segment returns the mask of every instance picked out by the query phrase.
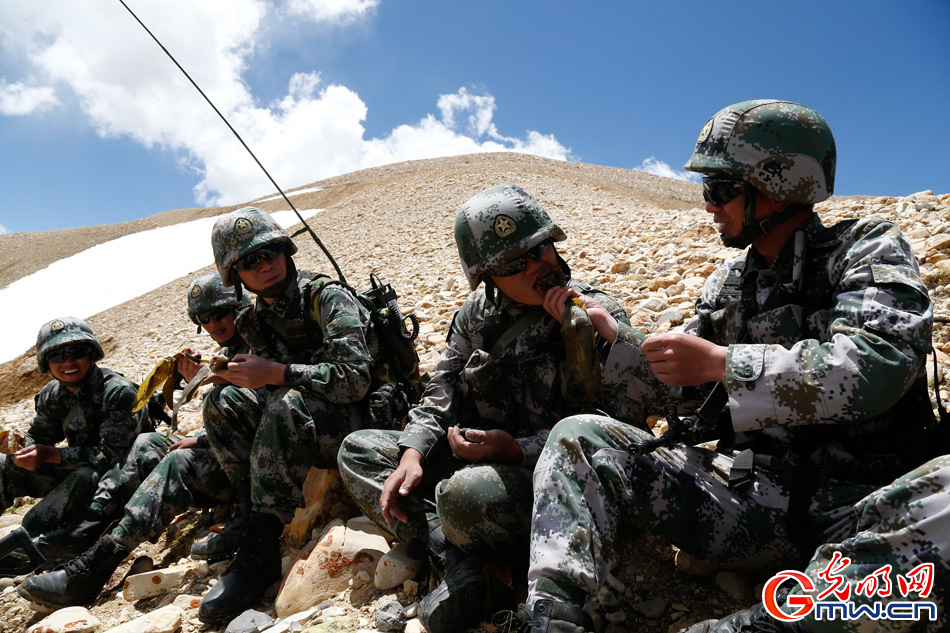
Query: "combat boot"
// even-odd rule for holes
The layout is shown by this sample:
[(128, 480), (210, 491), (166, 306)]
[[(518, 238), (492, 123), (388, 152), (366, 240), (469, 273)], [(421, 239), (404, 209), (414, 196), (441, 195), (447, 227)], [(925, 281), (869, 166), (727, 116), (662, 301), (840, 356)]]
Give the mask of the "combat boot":
[(56, 563), (68, 561), (76, 558), (91, 547), (106, 531), (114, 519), (114, 515), (89, 509), (76, 526), (63, 528), (38, 536), (32, 540), (37, 549), (48, 561)]
[(261, 600), (266, 589), (281, 578), (281, 558), (280, 541), (283, 525), (278, 517), (258, 512), (250, 512), (246, 528), (242, 536), (235, 555), (224, 574), (202, 600), (198, 610), (198, 617), (203, 623), (215, 625), (225, 624)]
[(206, 540), (193, 543), (190, 553), (192, 558), (214, 562), (230, 558), (234, 553), (247, 527), (250, 512), (248, 504), (240, 503), (235, 506), (234, 515), (220, 532)]
[(525, 605), (520, 605), (517, 612), (505, 611), (500, 612), (493, 617), (492, 622), (498, 630), (509, 633), (594, 633), (594, 628), (592, 619), (581, 607), (563, 602), (557, 602), (550, 599), (541, 599), (535, 603), (533, 612)]
[(798, 629), (793, 628), (793, 624), (775, 619), (765, 609), (760, 602), (754, 607), (734, 613), (720, 620), (708, 620), (696, 624), (686, 629), (682, 629), (679, 633), (795, 633)]
[(130, 552), (128, 548), (113, 540), (111, 536), (106, 535), (78, 557), (59, 566), (47, 573), (28, 578), (16, 588), (20, 596), (35, 603), (48, 607), (56, 608), (87, 604), (94, 601), (113, 573)]
[(444, 564), (445, 574), (441, 583), (420, 602), (418, 613), (419, 619), (428, 633), (453, 633), (465, 629), (479, 621), (484, 609), (487, 587), (484, 571), (484, 561), (479, 557), (466, 554), (446, 540), (444, 544)]
[(0, 577), (11, 578), (34, 571), (48, 562), (34, 545), (35, 539), (31, 539), (27, 531), (23, 528), (18, 526), (9, 533), (0, 539)]

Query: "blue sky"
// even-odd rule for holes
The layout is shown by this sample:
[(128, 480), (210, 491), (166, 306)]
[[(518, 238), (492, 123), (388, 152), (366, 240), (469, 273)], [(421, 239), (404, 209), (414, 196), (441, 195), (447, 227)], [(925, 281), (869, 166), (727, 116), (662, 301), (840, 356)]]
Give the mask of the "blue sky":
[[(721, 107), (750, 98), (782, 98), (813, 106), (829, 121), (838, 142), (837, 194), (906, 195), (925, 189), (950, 193), (946, 146), (950, 133), (950, 2), (939, 0), (900, 2), (629, 2), (361, 0), (126, 0), (193, 76), (244, 137), (284, 189), (364, 167), (432, 156), (504, 149), (671, 175), (679, 173), (705, 120)], [(241, 203), (274, 190), (223, 124), (117, 0), (0, 0), (0, 231), (31, 231), (123, 221), (174, 208)]]

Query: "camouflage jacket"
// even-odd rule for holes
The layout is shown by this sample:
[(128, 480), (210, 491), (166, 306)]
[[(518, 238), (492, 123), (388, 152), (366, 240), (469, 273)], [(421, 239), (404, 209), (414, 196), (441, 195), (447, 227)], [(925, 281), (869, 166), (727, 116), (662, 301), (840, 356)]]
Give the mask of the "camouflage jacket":
[(312, 392), (333, 403), (343, 404), (361, 401), (367, 394), (372, 383), (370, 366), (374, 352), (368, 340), (376, 341), (368, 335), (363, 309), (349, 292), (339, 285), (328, 285), (317, 295), (309, 293), (309, 284), (314, 275), (305, 271), (298, 271), (297, 283), (289, 284), (284, 294), (270, 305), (258, 297), (255, 306), (239, 310), (236, 322), (239, 333), (249, 345), (251, 353), (288, 365), (285, 375), (285, 386)]
[[(471, 294), (455, 316), (447, 337), (447, 344), (419, 406), (410, 410), (408, 423), (400, 438), (399, 446), (415, 448), (425, 456), (439, 445), (442, 450), (450, 450), (444, 439), (448, 428), (455, 425), (471, 428), (504, 430), (516, 438), (523, 452), (526, 466), (535, 463), (551, 426), (566, 416), (591, 410), (567, 367), (565, 351), (558, 322), (539, 306), (526, 306), (515, 303), (500, 293), (495, 305), (488, 301), (482, 287)], [(540, 310), (543, 315), (504, 349), (498, 358), (487, 352), (507, 330), (527, 313)], [(639, 416), (639, 405), (623, 396), (616, 398), (602, 393), (593, 405), (620, 418)], [(588, 286), (571, 282), (571, 286), (583, 293), (592, 295), (621, 322), (630, 323), (621, 305), (605, 294)], [(598, 349), (606, 349), (598, 337)]]
[(26, 437), (26, 445), (38, 444), (52, 446), (65, 439), (67, 446), (59, 449), (63, 460), (56, 466), (67, 470), (87, 463), (102, 473), (123, 459), (138, 434), (150, 429), (147, 408), (131, 414), (138, 387), (119, 374), (93, 364), (86, 379), (76, 392), (72, 393), (57, 380), (50, 381), (34, 399), (36, 413)]
[[(878, 436), (890, 442), (889, 427), (902, 417), (888, 414), (924, 371), (924, 360), (931, 346), (932, 303), (921, 280), (914, 254), (898, 228), (890, 222), (871, 218), (824, 227), (815, 214), (791, 236), (771, 269), (767, 267), (752, 247), (735, 260), (724, 264), (708, 279), (686, 331), (728, 347), (725, 386), (729, 395), (729, 408), (736, 437), (729, 443), (777, 447), (789, 447), (808, 455), (812, 462), (845, 478), (874, 467), (875, 461), (857, 453), (888, 453), (886, 445), (871, 446), (859, 438)], [(605, 383), (625, 385), (629, 396), (657, 406), (675, 400), (685, 408), (697, 405), (711, 386), (679, 389), (657, 382), (639, 348), (645, 335), (623, 325), (603, 371)]]

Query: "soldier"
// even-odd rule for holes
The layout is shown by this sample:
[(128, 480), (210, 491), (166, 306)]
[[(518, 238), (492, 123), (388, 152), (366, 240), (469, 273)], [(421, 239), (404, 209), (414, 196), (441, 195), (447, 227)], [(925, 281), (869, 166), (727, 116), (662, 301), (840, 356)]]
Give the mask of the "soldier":
[[(455, 236), (463, 269), (473, 292), (454, 317), (439, 364), (419, 406), (411, 410), (404, 432), (375, 430), (358, 432), (347, 437), (339, 457), (341, 474), (352, 497), (369, 517), (404, 543), (416, 537), (431, 551), (435, 567), (444, 573), (444, 581), (422, 601), (418, 615), (429, 633), (463, 630), (482, 614), (486, 591), (483, 567), (493, 551), (511, 560), (511, 547), (525, 544), (529, 525), (532, 471), (549, 429), (563, 416), (596, 408), (626, 419), (639, 415), (639, 407), (619, 394), (602, 389), (593, 405), (569, 369), (560, 323), (567, 299), (581, 296), (588, 304), (590, 321), (607, 320), (629, 323), (623, 308), (604, 293), (570, 279), (570, 270), (554, 245), (567, 237), (538, 202), (521, 188), (506, 184), (485, 190), (461, 206), (455, 221)], [(596, 350), (603, 350), (604, 341), (597, 337)]]
[[(102, 474), (123, 460), (137, 435), (150, 425), (146, 410), (131, 414), (138, 387), (117, 373), (99, 367), (97, 363), (104, 355), (101, 345), (91, 329), (84, 321), (69, 316), (44, 323), (38, 334), (36, 348), (37, 365), (40, 371), (51, 373), (55, 379), (47, 384), (36, 397), (36, 414), (26, 437), (26, 447), (11, 455), (0, 455), (0, 506), (8, 508), (17, 496), (29, 495), (44, 498), (25, 514), (22, 525), (26, 532), (38, 535), (51, 532), (76, 521), (89, 504)], [(12, 538), (30, 539), (27, 535), (19, 533)], [(55, 447), (65, 439), (67, 447)]]
[(238, 354), (218, 375), (232, 383), (204, 401), (205, 426), (210, 445), (235, 490), (236, 502), (251, 509), (236, 553), (225, 574), (201, 602), (198, 618), (207, 623), (225, 623), (259, 600), (266, 588), (280, 578), (280, 534), (303, 500), (302, 487), (310, 467), (334, 468), (340, 444), (347, 434), (368, 425), (369, 411), (365, 401), (371, 385), (371, 363), (378, 348), (374, 334), (367, 326), (368, 316), (348, 289), (296, 268), (292, 256), (298, 249), (285, 231), (266, 213), (252, 206), (219, 217), (212, 231), (212, 244), (218, 273), (226, 286), (234, 285), (239, 297), (245, 288), (257, 295), (256, 305), (238, 314), (237, 329), (252, 349), (250, 354)]
[[(55, 608), (92, 602), (124, 558), (143, 541), (158, 536), (176, 515), (191, 507), (206, 507), (231, 502), (233, 491), (223, 470), (217, 462), (202, 432), (192, 437), (171, 439), (160, 433), (141, 434), (123, 467), (110, 472), (111, 485), (100, 485), (84, 522), (69, 534), (50, 539), (64, 548), (85, 544), (88, 549), (52, 572), (26, 579), (17, 589), (19, 594), (35, 603)], [(238, 334), (235, 323), (236, 310), (251, 305), (246, 298), (237, 299), (234, 289), (223, 287), (217, 272), (198, 277), (189, 287), (188, 312), (191, 319), (223, 347), (221, 354), (232, 357), (249, 349)], [(231, 555), (246, 524), (247, 512), (237, 507), (234, 517), (219, 535), (193, 545), (192, 556), (220, 561)], [(179, 362), (179, 371), (189, 382), (197, 373), (200, 365), (184, 357)], [(115, 506), (119, 508), (120, 521), (105, 537), (98, 538), (113, 520)], [(217, 384), (206, 397), (224, 388), (224, 384)], [(110, 517), (104, 525), (99, 517)]]
[[(692, 411), (710, 393), (729, 405), (716, 421), (717, 451), (678, 446), (638, 456), (639, 448), (652, 436), (607, 417), (579, 416), (563, 420), (552, 430), (536, 470), (528, 601), (517, 613), (523, 631), (557, 633), (592, 631), (591, 619), (581, 608), (601, 585), (611, 565), (619, 528), (627, 524), (664, 537), (690, 554), (726, 568), (765, 571), (803, 565), (816, 545), (841, 535), (840, 526), (854, 520), (854, 505), (886, 482), (924, 461), (918, 451), (925, 420), (934, 418), (927, 395), (924, 359), (930, 347), (932, 306), (908, 243), (894, 224), (871, 217), (824, 227), (812, 207), (833, 193), (836, 156), (834, 138), (826, 122), (810, 108), (783, 101), (763, 100), (738, 103), (719, 111), (705, 124), (686, 168), (704, 174), (703, 195), (725, 245), (749, 248), (719, 268), (707, 281), (686, 332), (648, 337), (621, 322), (598, 331), (613, 343), (604, 370), (604, 384), (624, 385), (628, 396), (659, 407), (674, 402), (682, 413)], [(709, 437), (696, 436), (685, 443), (695, 444)], [(906, 559), (893, 559), (902, 570)]]

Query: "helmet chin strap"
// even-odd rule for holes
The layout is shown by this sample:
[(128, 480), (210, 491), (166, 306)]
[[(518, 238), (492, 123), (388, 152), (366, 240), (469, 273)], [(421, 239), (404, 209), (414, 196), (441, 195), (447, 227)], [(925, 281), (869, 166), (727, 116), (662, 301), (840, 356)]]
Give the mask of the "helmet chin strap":
[(760, 236), (769, 234), (774, 228), (798, 215), (803, 210), (802, 205), (790, 204), (782, 211), (760, 221), (755, 220), (757, 192), (753, 187), (746, 185), (744, 213), (743, 218), (743, 228), (737, 236), (722, 236), (721, 240), (727, 247), (744, 248), (751, 244)]

